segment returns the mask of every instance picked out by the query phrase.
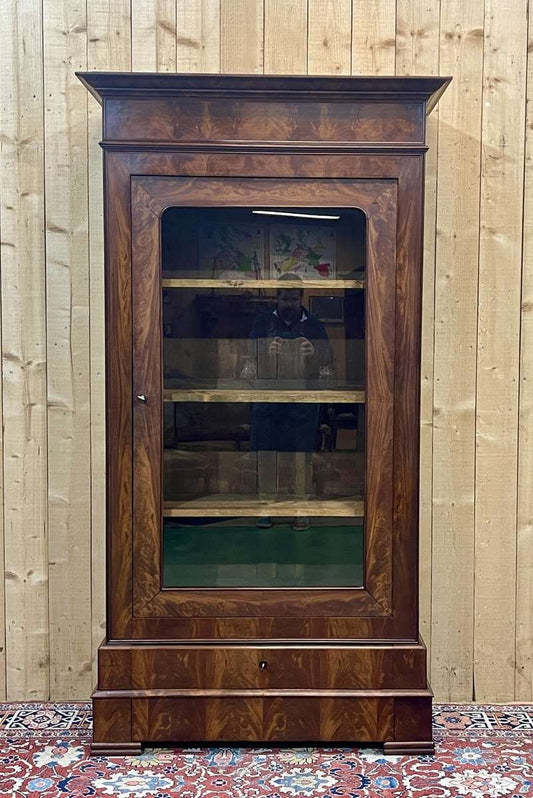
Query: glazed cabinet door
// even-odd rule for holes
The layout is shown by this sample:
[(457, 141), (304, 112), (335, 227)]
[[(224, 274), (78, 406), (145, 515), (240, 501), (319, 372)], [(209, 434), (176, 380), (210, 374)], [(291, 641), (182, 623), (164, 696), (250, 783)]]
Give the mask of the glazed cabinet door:
[(342, 637), (370, 639), (395, 635), (394, 583), (394, 409), (397, 216), (397, 181), (390, 179), (312, 179), (133, 176), (131, 180), (132, 242), (133, 424), (133, 614), (137, 636), (175, 638), (288, 639)]

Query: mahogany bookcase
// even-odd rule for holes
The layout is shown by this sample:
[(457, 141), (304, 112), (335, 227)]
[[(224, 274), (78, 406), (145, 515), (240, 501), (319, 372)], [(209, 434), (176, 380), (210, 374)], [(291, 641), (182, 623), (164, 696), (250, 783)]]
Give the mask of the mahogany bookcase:
[(103, 107), (106, 334), (107, 510), (107, 635), (98, 652), (98, 684), (94, 694), (94, 753), (136, 752), (147, 742), (374, 742), (398, 754), (433, 751), (426, 650), (418, 631), (419, 431), (422, 243), (426, 118), (450, 80), (442, 77), (302, 77), (84, 72), (77, 75)]

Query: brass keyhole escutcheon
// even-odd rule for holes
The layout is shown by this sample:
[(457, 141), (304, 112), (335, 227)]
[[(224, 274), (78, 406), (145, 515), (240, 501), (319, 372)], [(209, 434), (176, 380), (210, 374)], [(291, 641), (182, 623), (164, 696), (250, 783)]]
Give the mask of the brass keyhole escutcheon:
[(259, 663), (259, 667), (261, 670), (265, 670), (267, 667), (267, 661), (263, 660), (262, 659)]

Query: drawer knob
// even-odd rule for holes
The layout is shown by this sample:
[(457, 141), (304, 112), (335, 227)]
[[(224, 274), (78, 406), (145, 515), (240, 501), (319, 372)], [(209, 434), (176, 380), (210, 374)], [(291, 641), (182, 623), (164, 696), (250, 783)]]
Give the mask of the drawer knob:
[(139, 394), (138, 393), (137, 398), (140, 402), (145, 404), (148, 403), (148, 397), (144, 394)]
[(265, 670), (267, 667), (267, 661), (263, 660), (262, 659), (259, 663), (259, 667), (261, 670)]

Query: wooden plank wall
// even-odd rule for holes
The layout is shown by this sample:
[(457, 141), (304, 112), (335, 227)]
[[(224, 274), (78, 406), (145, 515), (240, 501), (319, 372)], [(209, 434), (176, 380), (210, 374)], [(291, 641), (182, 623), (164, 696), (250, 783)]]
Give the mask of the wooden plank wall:
[(455, 78), (429, 122), (430, 153), (427, 164), (422, 394), (421, 511), (421, 621), (431, 653), (431, 680), (438, 700), (533, 700), (533, 111), (533, 28), (526, 0), (255, 0), (91, 0), (5, 0), (0, 4), (1, 158), (1, 379), (0, 562), (5, 584), (0, 593), (0, 699), (86, 699), (94, 682), (93, 654), (104, 630), (104, 383), (101, 154), (99, 150), (100, 108), (72, 76), (75, 69), (328, 74), (448, 74)]

